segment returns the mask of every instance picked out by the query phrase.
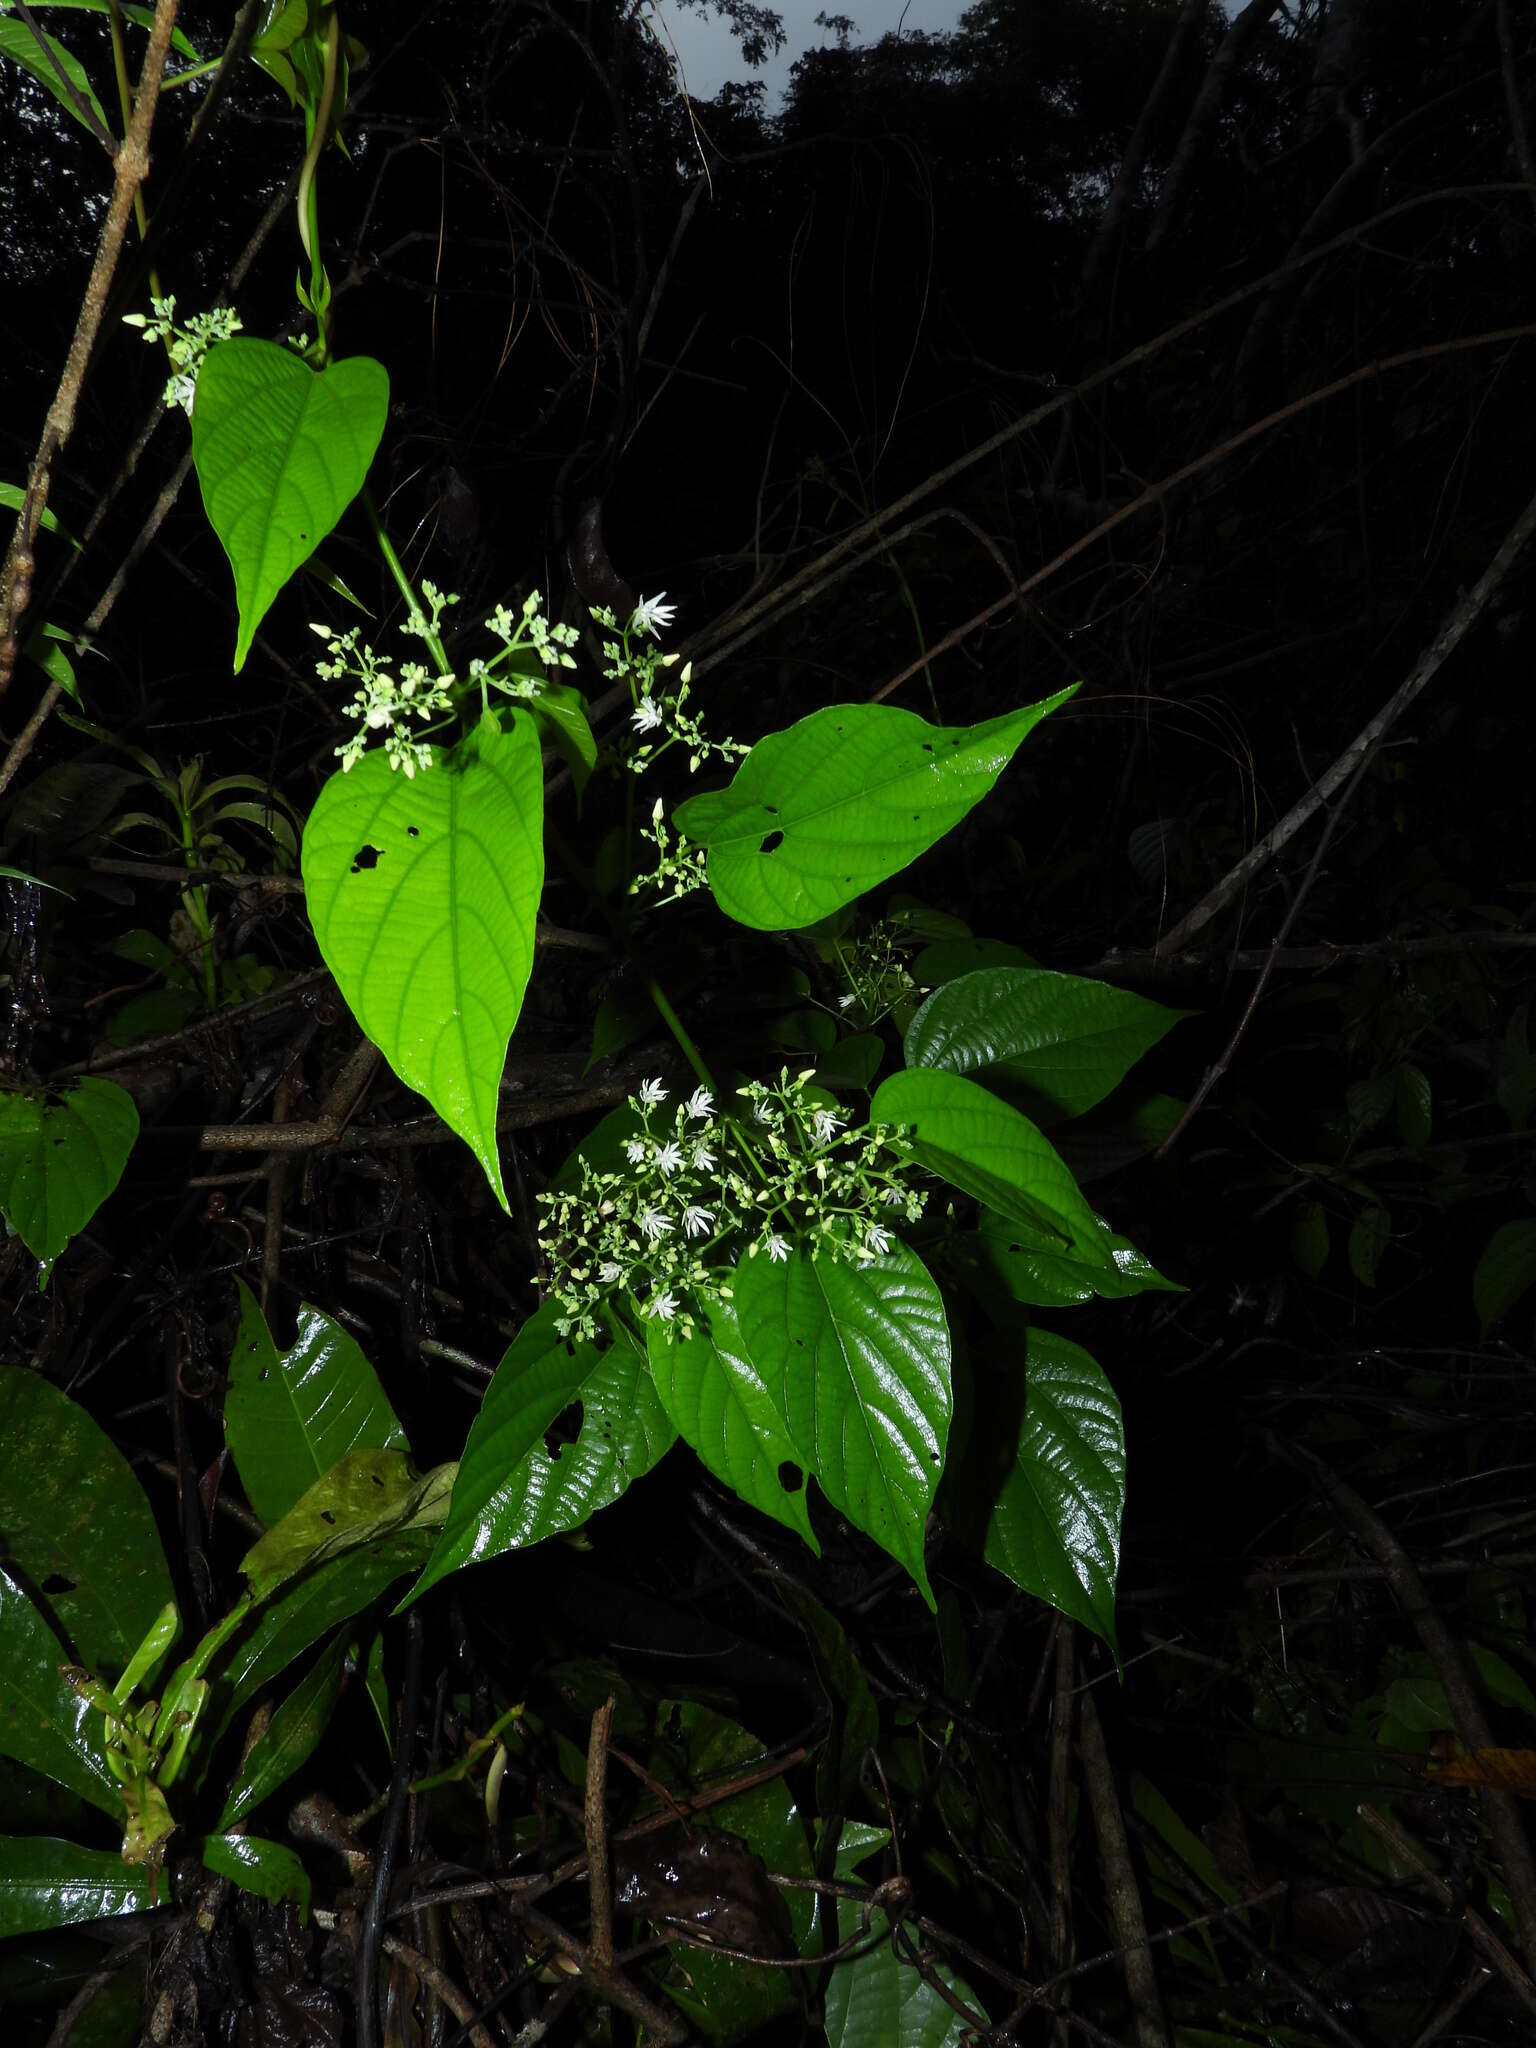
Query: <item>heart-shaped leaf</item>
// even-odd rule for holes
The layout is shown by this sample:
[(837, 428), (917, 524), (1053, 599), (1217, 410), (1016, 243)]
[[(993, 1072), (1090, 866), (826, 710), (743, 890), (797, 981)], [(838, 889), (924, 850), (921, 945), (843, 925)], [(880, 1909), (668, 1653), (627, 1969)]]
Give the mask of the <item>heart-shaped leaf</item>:
[(871, 1123), (906, 1126), (915, 1153), (924, 1165), (1011, 1219), (1041, 1228), (1076, 1247), (1082, 1259), (1101, 1264), (1112, 1263), (1098, 1220), (1062, 1159), (1031, 1121), (967, 1077), (924, 1068), (888, 1076), (876, 1092), (871, 1105)]
[(1074, 694), (1075, 686), (1037, 704), (964, 729), (936, 727), (912, 713), (887, 705), (831, 706), (757, 742), (726, 790), (692, 797), (676, 810), (677, 830), (708, 849), (708, 882), (722, 911), (744, 925), (761, 930), (798, 929), (823, 918), (904, 867), (956, 825), (989, 790), (1031, 728)]
[(0, 1542), (39, 1593), (46, 1612), (80, 1659), (92, 1669), (112, 1677), (122, 1670), (174, 1593), (152, 1511), (130, 1465), (88, 1412), (35, 1371), (0, 1365)]
[[(619, 1497), (663, 1456), (676, 1437), (637, 1346), (622, 1332), (607, 1349), (561, 1337), (555, 1327), (559, 1306), (551, 1301), (525, 1323), (498, 1367), (468, 1437), (444, 1528), (429, 1563), (402, 1607), (452, 1571), (576, 1528)], [(574, 1441), (547, 1442), (546, 1434), (564, 1411), (580, 1404), (580, 1421)]]
[(278, 1354), (255, 1296), (239, 1281), (240, 1320), (231, 1357), (225, 1412), (226, 1438), (251, 1507), (265, 1524), (275, 1523), (345, 1453), (357, 1448), (407, 1449), (408, 1443), (373, 1369), (353, 1337), (308, 1303), (299, 1308), (297, 1341), (289, 1351)]
[(740, 1333), (801, 1463), (810, 1469), (832, 1505), (906, 1567), (931, 1607), (934, 1603), (924, 1564), (926, 1522), (943, 1468), (952, 1406), (949, 1333), (940, 1292), (916, 1254), (905, 1248), (860, 1266), (798, 1251), (778, 1263), (762, 1253), (742, 1261), (732, 1281)]
[(1092, 1629), (1115, 1649), (1114, 1601), (1125, 1490), (1125, 1456), (1120, 1404), (1099, 1366), (1084, 1349), (1053, 1333), (1031, 1326), (1025, 1346), (1025, 1399), (1015, 1458), (992, 1507), (983, 1546), (986, 1559), (1020, 1587)]
[(543, 883), (542, 778), (537, 732), (527, 715), (514, 711), (506, 733), (488, 716), (455, 751), (411, 779), (391, 769), (383, 752), (368, 752), (348, 774), (335, 773), (321, 791), (304, 834), (302, 870), (310, 916), (319, 948), (358, 1023), (395, 1069), (474, 1150), (502, 1207), (507, 1206), (497, 1148), (496, 1113), (507, 1044), (520, 1011), (534, 956), (536, 914)]
[(234, 670), (242, 669), (257, 627), (288, 579), (326, 538), (362, 487), (388, 417), (389, 382), (383, 366), (369, 357), (346, 358), (316, 372), (290, 350), (257, 338), (237, 337), (210, 348), (198, 374), (192, 420), (193, 455), (206, 511), (234, 572), (239, 616)]
[(708, 1468), (746, 1502), (798, 1532), (817, 1555), (821, 1550), (810, 1523), (806, 1497), (807, 1470), (797, 1457), (775, 1403), (742, 1340), (733, 1302), (712, 1303), (687, 1336), (652, 1317), (647, 1326), (649, 1363), (656, 1391), (675, 1429)]
[(915, 1014), (904, 1035), (906, 1065), (963, 1074), (990, 1068), (1017, 1081), (1066, 1116), (1079, 1115), (1109, 1094), (1131, 1066), (1189, 1012), (1170, 1009), (1107, 983), (1039, 969), (1000, 966), (962, 975), (936, 990)]
[(116, 1187), (138, 1134), (139, 1120), (133, 1098), (116, 1084), (98, 1077), (85, 1077), (56, 1092), (42, 1094), (0, 1093), (0, 1212), (43, 1266), (43, 1274)]

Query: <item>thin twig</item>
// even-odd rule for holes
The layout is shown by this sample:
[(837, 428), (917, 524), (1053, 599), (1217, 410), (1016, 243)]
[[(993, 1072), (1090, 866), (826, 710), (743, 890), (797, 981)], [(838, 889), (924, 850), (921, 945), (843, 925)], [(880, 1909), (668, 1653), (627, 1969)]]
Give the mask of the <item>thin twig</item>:
[[(1047, 1811), (1050, 1890), (1050, 1959), (1053, 1972), (1065, 1973), (1071, 1958), (1069, 1805), (1070, 1728), (1074, 1706), (1074, 1669), (1075, 1633), (1072, 1623), (1062, 1616), (1057, 1624)], [(1070, 2003), (1070, 1984), (1067, 1993), (1055, 2009), (1051, 2034), (1058, 2048), (1065, 2038), (1064, 2020)]]
[(1100, 1853), (1111, 1920), (1122, 1953), (1124, 1977), (1136, 2024), (1136, 2037), (1141, 2048), (1167, 2048), (1168, 2032), (1147, 1937), (1145, 1915), (1131, 1860), (1120, 1803), (1098, 1713), (1091, 1691), (1079, 1695), (1079, 1746), (1083, 1776)]
[(420, 1701), (425, 1632), (419, 1607), (405, 1615), (406, 1657), (392, 1777), (374, 1858), (373, 1878), (364, 1908), (357, 1944), (354, 1978), (355, 2014), (358, 2048), (380, 2048), (380, 2015), (379, 1957), (385, 1937), (384, 1924), (389, 1914), (389, 1895), (405, 1829)]
[(383, 1952), (400, 1962), (426, 1984), (465, 2031), (474, 2048), (495, 2048), (494, 2038), (488, 2028), (481, 2022), (471, 2001), (442, 1969), (421, 1951), (386, 1933), (380, 1942)]
[(614, 1960), (612, 1925), (612, 1892), (606, 1812), (606, 1788), (609, 1739), (617, 1698), (611, 1694), (592, 1716), (584, 1788), (584, 1824), (587, 1853), (591, 1950), (603, 1968), (611, 1968)]

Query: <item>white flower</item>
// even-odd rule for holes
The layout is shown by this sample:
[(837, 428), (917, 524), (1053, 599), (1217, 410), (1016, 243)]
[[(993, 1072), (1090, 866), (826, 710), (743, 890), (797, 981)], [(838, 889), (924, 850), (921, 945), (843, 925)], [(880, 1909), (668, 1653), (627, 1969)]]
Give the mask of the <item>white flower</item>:
[(678, 1304), (675, 1296), (670, 1290), (651, 1294), (647, 1304), (647, 1311), (652, 1317), (668, 1323), (674, 1318)]
[(713, 1225), (713, 1212), (704, 1207), (695, 1205), (686, 1208), (683, 1215), (683, 1224), (685, 1233), (689, 1238), (704, 1236)]
[(812, 1123), (814, 1139), (819, 1144), (829, 1143), (837, 1131), (846, 1120), (829, 1108), (821, 1107), (814, 1112)]
[(682, 1163), (682, 1151), (677, 1143), (669, 1141), (657, 1147), (654, 1157), (654, 1163), (661, 1173), (668, 1175), (675, 1171)]
[(672, 1232), (674, 1225), (673, 1219), (661, 1211), (651, 1208), (642, 1212), (638, 1219), (639, 1228), (649, 1242), (653, 1244)]
[(708, 1145), (702, 1141), (694, 1145), (692, 1156), (692, 1164), (695, 1169), (702, 1172), (708, 1172), (714, 1169), (716, 1161), (716, 1155)]
[(857, 999), (855, 995), (850, 993), (839, 998), (838, 1007), (845, 1011), (852, 1007)]
[(780, 1233), (768, 1232), (762, 1241), (771, 1262), (786, 1262), (789, 1255), (789, 1247), (786, 1239)]
[(701, 1086), (695, 1090), (685, 1106), (685, 1115), (694, 1119), (704, 1119), (709, 1117), (713, 1110), (712, 1094), (708, 1089)]
[(601, 1282), (610, 1286), (622, 1278), (622, 1268), (616, 1261), (609, 1259), (602, 1262), (599, 1267), (599, 1278)]
[(889, 1251), (892, 1241), (890, 1231), (882, 1225), (869, 1222), (864, 1225), (864, 1248), (875, 1256), (883, 1256)]
[(904, 1204), (906, 1200), (905, 1192), (899, 1187), (889, 1186), (881, 1191), (880, 1199), (886, 1206), (899, 1206)]
[(668, 1092), (659, 1079), (645, 1079), (641, 1085), (638, 1098), (641, 1104), (648, 1107), (653, 1107), (666, 1100)]
[(753, 1109), (754, 1120), (762, 1124), (766, 1124), (770, 1121), (772, 1114), (772, 1107), (766, 1096), (759, 1096), (754, 1100)]
[(624, 1149), (630, 1164), (639, 1165), (643, 1163), (647, 1155), (647, 1147), (644, 1138), (634, 1137), (625, 1141)]
[(637, 731), (644, 732), (654, 730), (663, 726), (665, 721), (664, 705), (653, 696), (644, 696), (631, 715), (631, 724)]
[(659, 629), (670, 627), (675, 617), (677, 606), (664, 603), (665, 591), (649, 599), (642, 596), (631, 618), (631, 629), (659, 637)]

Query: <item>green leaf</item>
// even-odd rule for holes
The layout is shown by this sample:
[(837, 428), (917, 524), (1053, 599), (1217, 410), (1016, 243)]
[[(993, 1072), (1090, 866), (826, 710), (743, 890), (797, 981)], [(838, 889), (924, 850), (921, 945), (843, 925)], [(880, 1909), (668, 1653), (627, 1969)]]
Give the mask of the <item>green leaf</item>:
[(86, 1077), (42, 1096), (13, 1093), (0, 1094), (0, 1212), (46, 1269), (115, 1189), (138, 1134), (139, 1120), (133, 1098), (115, 1084), (97, 1077)]
[(964, 1074), (990, 1068), (1021, 1084), (1066, 1116), (1079, 1115), (1106, 1097), (1138, 1059), (1190, 1012), (1170, 1009), (1107, 983), (1039, 969), (1000, 966), (965, 974), (934, 991), (905, 1030), (904, 1049), (907, 1066)]
[(1085, 1258), (1054, 1234), (983, 1208), (977, 1221), (976, 1249), (979, 1259), (1012, 1301), (1035, 1306), (1062, 1307), (1081, 1305), (1092, 1298), (1121, 1299), (1146, 1291), (1183, 1291), (1179, 1284), (1164, 1278), (1129, 1240), (1115, 1232), (1099, 1217), (1101, 1241), (1109, 1259)]
[[(796, 1454), (774, 1400), (741, 1337), (734, 1302), (717, 1302), (701, 1314), (690, 1337), (652, 1318), (647, 1325), (649, 1364), (656, 1391), (673, 1426), (706, 1466), (744, 1501), (796, 1531), (818, 1556), (821, 1549), (810, 1523), (806, 1493), (807, 1470)], [(792, 1486), (781, 1483), (781, 1470), (795, 1475)]]
[(1330, 1233), (1327, 1215), (1321, 1203), (1315, 1200), (1305, 1200), (1298, 1203), (1292, 1213), (1289, 1235), (1291, 1253), (1298, 1268), (1310, 1278), (1317, 1278), (1326, 1263), (1330, 1248)]
[(59, 1675), (69, 1656), (41, 1613), (4, 1571), (0, 1571), (0, 1753), (37, 1770), (121, 1821), (123, 1809), (118, 1785), (105, 1758), (103, 1714), (75, 1693)]
[(232, 1354), (225, 1405), (226, 1438), (249, 1503), (264, 1523), (275, 1523), (344, 1453), (357, 1448), (408, 1449), (406, 1438), (373, 1369), (354, 1339), (322, 1312), (305, 1304), (299, 1310), (297, 1339), (291, 1349), (279, 1355), (257, 1301), (243, 1282), (237, 1282), (241, 1314)]
[(63, 1839), (35, 1836), (0, 1836), (0, 1938), (28, 1934), (145, 1910), (156, 1903), (146, 1871), (127, 1866), (116, 1851), (86, 1849)]
[[(21, 20), (0, 19), (0, 58), (9, 58), (34, 77), (92, 137), (113, 132), (81, 63), (56, 38), (43, 34), (41, 44), (29, 25)], [(95, 129), (58, 76), (61, 68), (76, 92), (95, 115), (100, 129)]]
[(597, 760), (597, 746), (588, 721), (586, 697), (572, 685), (545, 677), (540, 679), (538, 695), (529, 704), (532, 715), (570, 767), (578, 798), (583, 791)]
[(1354, 1221), (1348, 1238), (1347, 1251), (1351, 1271), (1362, 1286), (1374, 1288), (1380, 1261), (1390, 1241), (1391, 1221), (1389, 1212), (1379, 1204), (1372, 1204), (1361, 1211)]
[(325, 1734), (341, 1692), (348, 1640), (344, 1631), (334, 1638), (271, 1717), (271, 1721), (247, 1751), (219, 1818), (219, 1830), (230, 1829), (256, 1809), (307, 1761)]
[(1115, 1650), (1114, 1598), (1125, 1487), (1125, 1456), (1120, 1404), (1099, 1366), (1084, 1349), (1053, 1333), (1031, 1326), (1025, 1346), (1025, 1399), (1015, 1459), (993, 1506), (984, 1541), (984, 1556), (1015, 1584), (1095, 1631)]
[(490, 717), (452, 754), (412, 779), (391, 771), (383, 752), (368, 752), (349, 774), (334, 774), (321, 792), (304, 833), (302, 869), (309, 912), (320, 950), (357, 1021), (404, 1082), (427, 1097), (441, 1118), (472, 1147), (504, 1209), (507, 1205), (496, 1143), (496, 1113), (507, 1044), (520, 1011), (533, 962), (536, 913), (543, 883), (542, 774), (536, 731), (525, 713), (514, 712), (506, 734)]
[(831, 1504), (906, 1567), (929, 1604), (934, 1604), (924, 1564), (926, 1522), (942, 1471), (952, 1409), (949, 1334), (940, 1292), (920, 1260), (904, 1246), (886, 1257), (859, 1266), (797, 1250), (778, 1263), (762, 1253), (739, 1264), (732, 1284), (740, 1334), (802, 1463), (812, 1472)]
[[(24, 503), (25, 491), (23, 486), (0, 482), (0, 507), (19, 513)], [(79, 551), (81, 543), (63, 527), (51, 510), (44, 506), (40, 516), (40, 524), (44, 530), (57, 534), (69, 542), (70, 546)], [(8, 0), (0, 0), (0, 12), (8, 12)]]
[(1429, 1079), (1418, 1066), (1405, 1062), (1397, 1065), (1392, 1077), (1398, 1131), (1404, 1145), (1417, 1148), (1428, 1143), (1432, 1132), (1432, 1091)]
[(975, 971), (1000, 967), (1033, 968), (1037, 962), (1023, 949), (1004, 941), (974, 936), (940, 939), (925, 947), (913, 960), (911, 968), (913, 979), (919, 987), (933, 988)]
[(235, 1643), (220, 1671), (221, 1697), (228, 1692), (218, 1731), (222, 1735), (243, 1705), (336, 1626), (365, 1612), (397, 1581), (422, 1570), (435, 1545), (436, 1531), (421, 1527), (402, 1530), (329, 1560), (282, 1589)]
[(831, 1712), (829, 1734), (817, 1767), (818, 1802), (824, 1810), (842, 1808), (852, 1796), (867, 1752), (880, 1742), (879, 1711), (865, 1675), (838, 1620), (804, 1587), (786, 1577), (775, 1580), (776, 1595), (805, 1631), (818, 1679)]
[(39, 1591), (44, 1611), (82, 1663), (114, 1677), (128, 1661), (174, 1593), (152, 1511), (129, 1464), (89, 1414), (35, 1371), (0, 1365), (0, 1548)]
[(232, 565), (240, 614), (233, 670), (242, 669), (256, 629), (288, 579), (325, 539), (362, 487), (388, 417), (389, 382), (383, 366), (369, 357), (347, 358), (316, 372), (290, 350), (261, 339), (240, 336), (211, 347), (198, 374), (192, 421), (193, 454), (207, 515)]
[(955, 826), (990, 789), (1029, 731), (1074, 693), (1076, 685), (1044, 701), (968, 728), (941, 728), (887, 704), (831, 706), (757, 742), (726, 790), (692, 797), (675, 811), (676, 829), (708, 849), (707, 874), (716, 901), (729, 917), (756, 930), (788, 930), (813, 924), (903, 868)]
[[(917, 1969), (898, 1955), (889, 1936), (887, 1915), (876, 1907), (867, 1925), (871, 1935), (880, 1937), (866, 1950), (831, 1966), (824, 1998), (824, 2024), (828, 2048), (959, 2048), (974, 2036), (972, 2028)], [(925, 1958), (927, 1970), (976, 2013), (984, 2012), (969, 1985), (939, 1960)], [(851, 1941), (864, 1930), (863, 1909), (857, 1900), (837, 1900), (838, 1942)]]
[[(35, 0), (32, 10), (35, 14), (43, 8), (60, 11), (85, 11), (107, 16), (111, 11), (111, 0)], [(120, 10), (124, 18), (148, 30), (153, 25), (154, 9), (135, 0), (121, 0)], [(171, 35), (172, 46), (181, 56), (196, 62), (199, 54), (182, 30), (174, 28)], [(14, 0), (0, 0), (0, 14), (14, 11)], [(3, 490), (0, 486), (0, 503), (4, 503)]]
[(240, 1565), (255, 1599), (261, 1600), (294, 1575), (405, 1528), (442, 1526), (456, 1468), (445, 1464), (419, 1477), (403, 1451), (360, 1448), (344, 1454), (249, 1551)]
[(838, 1041), (816, 1066), (815, 1081), (820, 1087), (843, 1092), (861, 1092), (868, 1089), (885, 1057), (885, 1043), (877, 1033), (856, 1033)]
[(310, 1881), (298, 1856), (282, 1844), (246, 1834), (219, 1833), (204, 1838), (202, 1849), (204, 1867), (214, 1874), (226, 1878), (240, 1888), (275, 1903), (291, 1899), (298, 1904), (301, 1925), (307, 1921), (311, 1894)]
[(1511, 1310), (1536, 1280), (1536, 1216), (1509, 1221), (1493, 1233), (1478, 1262), (1473, 1279), (1474, 1304), (1483, 1334)]
[[(452, 1571), (579, 1527), (655, 1466), (675, 1437), (641, 1354), (625, 1333), (606, 1350), (562, 1338), (555, 1329), (559, 1306), (551, 1301), (524, 1324), (498, 1367), (468, 1436), (445, 1526), (431, 1559), (404, 1606)], [(579, 1403), (582, 1416), (575, 1440), (548, 1445), (545, 1435), (564, 1411)]]
[(872, 1100), (870, 1122), (907, 1126), (915, 1155), (925, 1166), (1014, 1221), (1034, 1226), (1075, 1247), (1084, 1261), (1113, 1265), (1098, 1219), (1062, 1159), (1034, 1123), (969, 1078), (929, 1069), (911, 1069), (886, 1078)]

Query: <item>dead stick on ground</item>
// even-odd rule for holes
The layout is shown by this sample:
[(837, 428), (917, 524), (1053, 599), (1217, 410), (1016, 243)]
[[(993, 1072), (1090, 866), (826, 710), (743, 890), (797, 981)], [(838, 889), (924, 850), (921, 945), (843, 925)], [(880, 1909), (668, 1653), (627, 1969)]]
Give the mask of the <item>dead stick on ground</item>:
[[(1383, 1567), (1384, 1575), (1429, 1658), (1444, 1689), (1455, 1732), (1468, 1750), (1488, 1749), (1495, 1746), (1469, 1662), (1462, 1647), (1430, 1601), (1423, 1579), (1396, 1537), (1360, 1494), (1336, 1476), (1331, 1467), (1307, 1448), (1270, 1436), (1268, 1441), (1277, 1456), (1311, 1478), (1326, 1494), (1340, 1519)], [(1505, 1790), (1485, 1785), (1477, 1794), (1500, 1860), (1522, 1948), (1528, 1962), (1536, 1962), (1536, 1868), (1516, 1798)]]
[[(1071, 1942), (1068, 1786), (1071, 1722), (1074, 1704), (1074, 1632), (1072, 1622), (1059, 1616), (1057, 1627), (1048, 1796), (1051, 1967), (1054, 1974), (1064, 1973), (1069, 1967)], [(1072, 1991), (1067, 1984), (1052, 2020), (1052, 2040), (1059, 2048), (1066, 2038), (1065, 2013)]]
[(1079, 1743), (1083, 1774), (1102, 1864), (1111, 1918), (1122, 1953), (1124, 1975), (1136, 2022), (1136, 2037), (1141, 2048), (1167, 2048), (1168, 2033), (1147, 1938), (1145, 1917), (1128, 1846), (1123, 1817), (1106, 1746), (1092, 1693), (1086, 1690), (1078, 1696)]
[(474, 2005), (446, 1973), (424, 1953), (386, 1933), (382, 1942), (384, 1952), (401, 1963), (431, 1989), (438, 1999), (465, 2031), (473, 2048), (495, 2048), (494, 2038), (487, 2027), (477, 2018)]
[(614, 1960), (612, 1929), (612, 1895), (606, 1813), (606, 1789), (608, 1745), (617, 1698), (612, 1695), (592, 1714), (584, 1791), (584, 1821), (588, 1868), (590, 1936), (593, 1955), (604, 1968), (611, 1968)]
[(1161, 938), (1153, 952), (1160, 957), (1177, 952), (1239, 894), (1250, 881), (1354, 773), (1361, 762), (1430, 683), (1480, 615), (1536, 528), (1536, 497), (1532, 498), (1512, 526), (1478, 582), (1458, 599), (1408, 677), (1313, 786), (1241, 861), (1175, 926)]
[[(1496, 1934), (1475, 1910), (1467, 1906), (1462, 1917), (1469, 1937), (1525, 2005), (1536, 2013), (1536, 1985)], [(1406, 1835), (1377, 1810), (1363, 1803), (1357, 1810), (1360, 1820), (1410, 1866), (1415, 1869), (1442, 1904), (1453, 1911), (1456, 1905), (1455, 1893)]]

